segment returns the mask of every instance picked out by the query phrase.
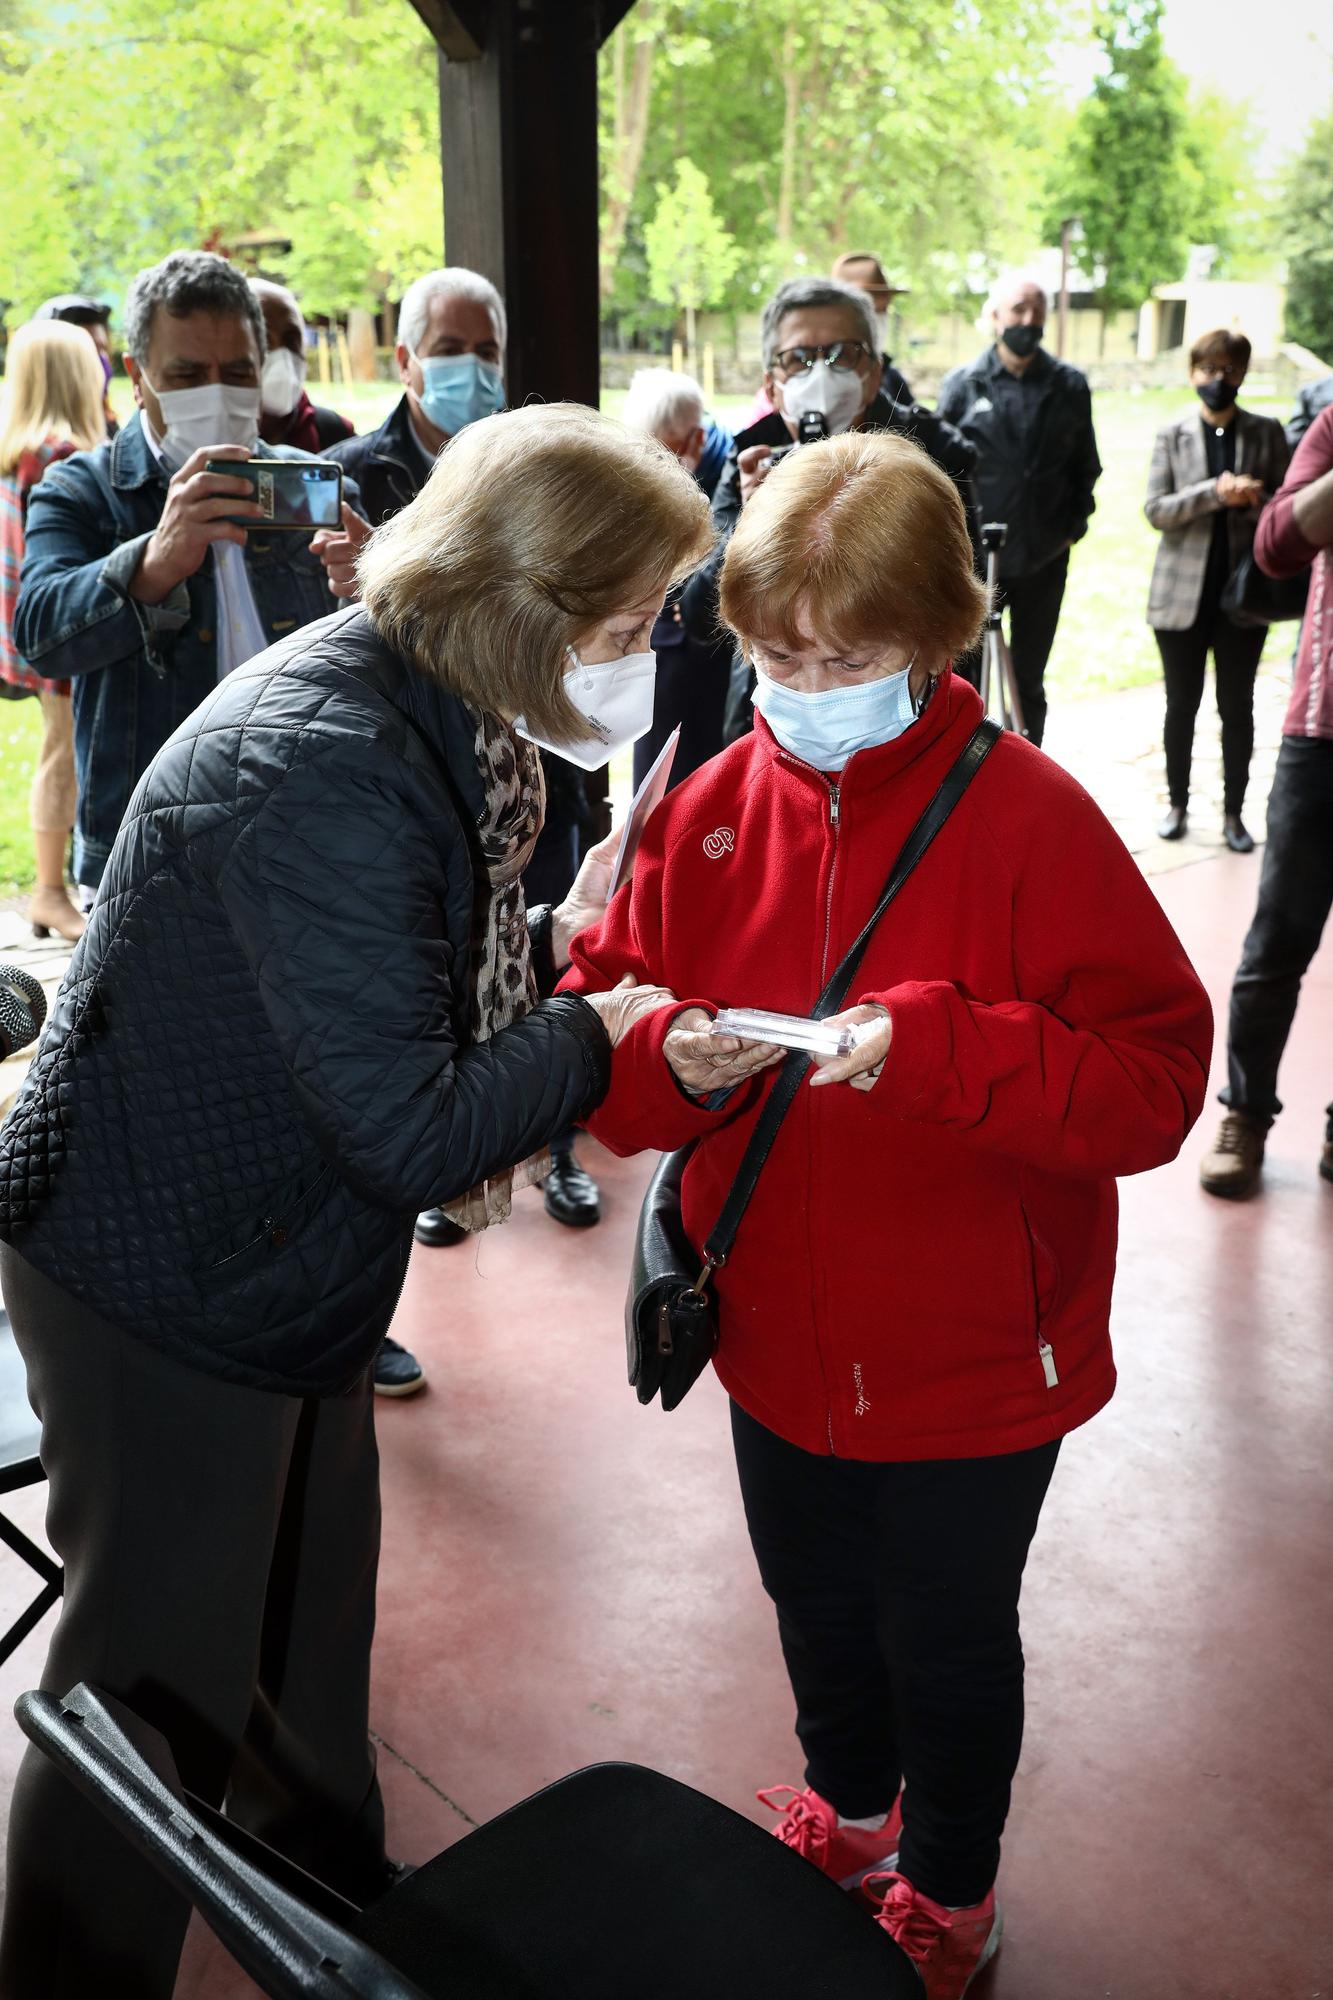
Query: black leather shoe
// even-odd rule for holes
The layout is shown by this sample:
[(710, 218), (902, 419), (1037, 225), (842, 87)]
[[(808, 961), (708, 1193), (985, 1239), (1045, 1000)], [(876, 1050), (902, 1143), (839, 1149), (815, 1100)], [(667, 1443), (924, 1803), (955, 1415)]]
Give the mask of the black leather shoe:
[(414, 1356), (400, 1344), (386, 1336), (382, 1341), (375, 1360), (373, 1385), (375, 1394), (394, 1397), (410, 1396), (420, 1390), (425, 1384), (424, 1370)]
[(1187, 810), (1182, 807), (1172, 806), (1157, 828), (1159, 838), (1170, 841), (1178, 840), (1184, 835), (1187, 825)]
[(544, 1198), (547, 1211), (558, 1222), (570, 1228), (587, 1228), (600, 1221), (600, 1196), (598, 1186), (571, 1153), (556, 1154), (552, 1171), (544, 1183)]
[(442, 1247), (460, 1244), (469, 1233), (450, 1219), (439, 1209), (430, 1209), (419, 1214), (414, 1229), (414, 1241), (430, 1247)]
[(1235, 853), (1246, 854), (1253, 852), (1255, 842), (1238, 815), (1227, 815), (1224, 821), (1224, 840), (1228, 848)]

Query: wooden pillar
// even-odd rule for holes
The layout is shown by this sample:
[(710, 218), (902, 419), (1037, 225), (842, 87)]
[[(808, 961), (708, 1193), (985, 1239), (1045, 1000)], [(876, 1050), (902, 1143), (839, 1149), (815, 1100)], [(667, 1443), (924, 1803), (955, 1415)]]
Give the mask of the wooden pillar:
[[(603, 0), (495, 0), (469, 10), (477, 54), (469, 57), (466, 38), (439, 36), (441, 130), (447, 262), (477, 269), (497, 283), (509, 315), (508, 386), (511, 406), (535, 397), (597, 403), (599, 390), (597, 59), (601, 41), (627, 9)], [(423, 15), (430, 0), (417, 0)]]

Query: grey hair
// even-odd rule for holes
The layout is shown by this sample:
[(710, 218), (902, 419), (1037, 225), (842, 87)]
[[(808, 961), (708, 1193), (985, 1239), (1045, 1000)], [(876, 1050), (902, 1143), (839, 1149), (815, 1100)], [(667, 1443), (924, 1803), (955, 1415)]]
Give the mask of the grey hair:
[(778, 332), (783, 319), (793, 311), (836, 307), (845, 308), (854, 314), (861, 326), (863, 339), (873, 355), (879, 352), (874, 314), (868, 294), (859, 288), (827, 277), (810, 277), (786, 281), (770, 298), (763, 311), (761, 337), (764, 368), (771, 368), (778, 349)]
[(154, 314), (158, 306), (177, 318), (199, 312), (246, 321), (254, 334), (261, 360), (266, 352), (265, 327), (259, 303), (245, 276), (224, 258), (205, 251), (177, 251), (134, 277), (126, 298), (123, 318), (125, 348), (141, 367), (146, 363)]
[(977, 323), (980, 331), (993, 337), (994, 329), (991, 324), (992, 315), (997, 311), (1007, 294), (1019, 288), (1033, 287), (1041, 294), (1044, 306), (1049, 310), (1049, 295), (1040, 280), (1030, 273), (1021, 271), (1009, 271), (998, 276), (988, 292)]
[(503, 354), (507, 343), (507, 319), (504, 303), (496, 287), (482, 275), (464, 267), (446, 267), (428, 273), (413, 282), (401, 300), (397, 326), (397, 341), (414, 353), (425, 331), (431, 299), (438, 296), (462, 298), (488, 308), (494, 322), (498, 344)]
[(702, 423), (705, 407), (704, 393), (698, 382), (688, 375), (665, 368), (644, 368), (636, 371), (632, 378), (621, 415), (626, 426), (662, 440), (678, 438), (684, 431), (697, 429)]

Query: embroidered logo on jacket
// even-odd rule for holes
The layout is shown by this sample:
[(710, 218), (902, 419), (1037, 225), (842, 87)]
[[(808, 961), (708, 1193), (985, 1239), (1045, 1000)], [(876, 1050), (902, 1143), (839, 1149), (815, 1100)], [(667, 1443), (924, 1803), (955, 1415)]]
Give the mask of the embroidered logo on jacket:
[(858, 1362), (853, 1364), (853, 1382), (856, 1392), (856, 1401), (854, 1407), (854, 1415), (858, 1417), (863, 1416), (869, 1412), (871, 1405), (864, 1392), (862, 1365)]
[(707, 857), (714, 860), (722, 858), (734, 850), (735, 842), (734, 830), (729, 827), (721, 827), (705, 837), (702, 844)]

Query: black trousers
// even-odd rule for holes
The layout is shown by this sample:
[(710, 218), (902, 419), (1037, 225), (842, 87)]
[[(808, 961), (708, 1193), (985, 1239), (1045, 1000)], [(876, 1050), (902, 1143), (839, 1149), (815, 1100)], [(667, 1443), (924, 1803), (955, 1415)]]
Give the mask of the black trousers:
[[(578, 822), (557, 809), (544, 823), (523, 878), (525, 901), (532, 907), (542, 904), (557, 905), (563, 901), (572, 886), (580, 864), (580, 828)], [(551, 1153), (558, 1157), (572, 1153), (576, 1127), (569, 1127), (549, 1141)]]
[(1069, 553), (1066, 549), (1057, 559), (1025, 577), (1001, 577), (997, 601), (1009, 611), (1009, 645), (1024, 718), (1024, 733), (1036, 746), (1042, 743), (1047, 712), (1044, 673), (1054, 641), (1068, 575)]
[[(184, 1785), (355, 1899), (383, 1886), (384, 1820), (367, 1723), (380, 1509), (369, 1378), (344, 1398), (303, 1400), (225, 1383), (168, 1360), (75, 1302), (6, 1246), (0, 1244), (0, 1279), (42, 1430), (42, 1459), (49, 1478), (48, 1532), (66, 1571), (65, 1596), (41, 1684), (59, 1696), (84, 1679), (121, 1699), (169, 1739)], [(22, 1761), (10, 1813), (0, 1978), (4, 2000), (86, 2000), (101, 1993), (170, 2000), (189, 1910), (34, 1747)]]
[(1207, 655), (1212, 651), (1221, 734), (1225, 813), (1239, 815), (1244, 805), (1254, 741), (1253, 699), (1256, 673), (1267, 635), (1267, 627), (1237, 627), (1218, 607), (1215, 600), (1205, 600), (1193, 625), (1184, 631), (1155, 631), (1167, 691), (1164, 739), (1170, 804), (1183, 809), (1188, 805), (1195, 722), (1204, 691)]
[(811, 1455), (780, 1439), (732, 1404), (733, 1440), (747, 1522), (765, 1589), (775, 1603), (783, 1651), (797, 1706), (796, 1731), (806, 1757), (806, 1782), (848, 1818), (885, 1813), (904, 1784), (901, 1870), (922, 1892), (950, 1906), (981, 1901), (994, 1881), (1023, 1730), (1023, 1657), (1017, 1616), (1022, 1574), (1060, 1444), (991, 1458), (879, 1464)]
[[(1221, 1101), (1268, 1125), (1283, 1108), (1277, 1095), (1278, 1069), (1296, 1011), (1301, 982), (1318, 948), (1333, 901), (1333, 741), (1284, 736), (1268, 803), (1267, 834), (1257, 906), (1231, 993), (1228, 1040), (1228, 1080)], [(1333, 1107), (1327, 1110), (1333, 1132)]]

